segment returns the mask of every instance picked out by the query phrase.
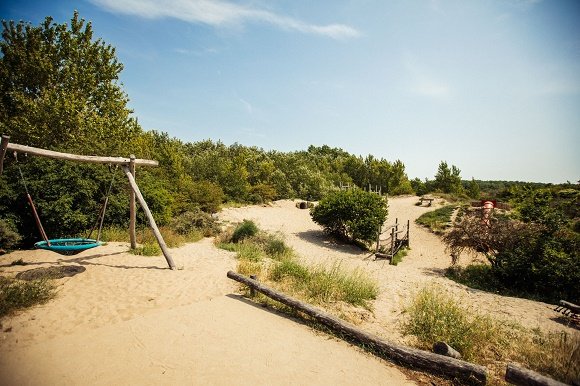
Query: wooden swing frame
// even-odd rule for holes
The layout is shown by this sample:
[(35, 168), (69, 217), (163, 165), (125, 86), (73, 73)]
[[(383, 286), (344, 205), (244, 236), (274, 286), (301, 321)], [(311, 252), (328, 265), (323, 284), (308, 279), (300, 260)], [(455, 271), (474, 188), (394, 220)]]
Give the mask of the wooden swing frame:
[(131, 248), (136, 248), (136, 200), (138, 200), (146, 215), (151, 228), (166, 260), (170, 269), (175, 270), (176, 266), (169, 252), (165, 242), (158, 228), (150, 210), (135, 180), (136, 170), (136, 165), (147, 166), (158, 166), (158, 161), (143, 159), (138, 159), (132, 154), (129, 158), (117, 157), (88, 156), (59, 152), (27, 146), (17, 144), (9, 142), (10, 137), (6, 135), (2, 135), (0, 145), (0, 176), (3, 171), (3, 161), (8, 150), (16, 152), (23, 153), (49, 158), (67, 160), (84, 163), (110, 164), (121, 165), (131, 187), (130, 194), (130, 220), (129, 231)]

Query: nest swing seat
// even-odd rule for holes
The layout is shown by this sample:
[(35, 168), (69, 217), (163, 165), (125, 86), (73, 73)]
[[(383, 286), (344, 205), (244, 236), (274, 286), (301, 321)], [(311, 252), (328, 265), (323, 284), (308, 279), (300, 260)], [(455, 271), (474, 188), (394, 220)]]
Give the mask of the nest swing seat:
[(54, 252), (64, 255), (69, 256), (77, 254), (85, 250), (100, 246), (102, 243), (97, 240), (85, 238), (65, 238), (63, 239), (58, 239), (46, 240), (35, 243), (35, 248), (48, 250)]

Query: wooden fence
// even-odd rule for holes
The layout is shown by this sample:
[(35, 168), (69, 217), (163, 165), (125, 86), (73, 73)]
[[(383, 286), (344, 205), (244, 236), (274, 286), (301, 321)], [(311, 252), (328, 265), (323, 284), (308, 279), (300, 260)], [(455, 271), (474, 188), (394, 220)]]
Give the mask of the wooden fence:
[(381, 225), (377, 233), (375, 253), (375, 259), (380, 259), (382, 258), (391, 260), (402, 247), (409, 247), (409, 238), (410, 220), (407, 221), (406, 225), (399, 223), (397, 218), (394, 225)]

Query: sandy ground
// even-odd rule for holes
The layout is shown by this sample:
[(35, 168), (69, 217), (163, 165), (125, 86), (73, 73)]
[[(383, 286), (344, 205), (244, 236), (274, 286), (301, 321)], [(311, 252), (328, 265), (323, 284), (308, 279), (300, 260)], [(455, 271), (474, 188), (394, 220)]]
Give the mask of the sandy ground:
[[(414, 383), (395, 367), (348, 344), (314, 331), (294, 320), (251, 303), (236, 294), (236, 284), (227, 279), (225, 273), (236, 266), (235, 254), (215, 248), (211, 238), (170, 250), (179, 270), (170, 271), (162, 257), (144, 257), (127, 254), (128, 244), (113, 243), (69, 257), (45, 251), (18, 251), (0, 257), (0, 275), (9, 276), (33, 268), (64, 265), (81, 265), (87, 270), (75, 276), (57, 280), (58, 296), (48, 303), (0, 320), (0, 385), (104, 384), (269, 384), (362, 384), (409, 385)], [(450, 260), (437, 237), (414, 225), (414, 219), (429, 209), (415, 206), (416, 197), (390, 199), (389, 222), (411, 220), (411, 252), (397, 267), (378, 261), (354, 247), (331, 243), (311, 220), (307, 210), (297, 209), (292, 201), (279, 201), (270, 205), (224, 209), (219, 216), (226, 224), (252, 218), (262, 229), (282, 233), (287, 241), (305, 261), (315, 264), (332, 264), (338, 261), (345, 267), (360, 267), (378, 279), (382, 291), (374, 306), (374, 315), (361, 323), (362, 328), (394, 341), (403, 342), (398, 326), (404, 305), (414, 291), (431, 282), (439, 283), (464, 303), (498, 316), (514, 319), (527, 326), (554, 330), (567, 328), (556, 321), (558, 315), (547, 304), (474, 291), (445, 279), (442, 275)], [(28, 262), (27, 266), (10, 266), (11, 262), (20, 259)]]

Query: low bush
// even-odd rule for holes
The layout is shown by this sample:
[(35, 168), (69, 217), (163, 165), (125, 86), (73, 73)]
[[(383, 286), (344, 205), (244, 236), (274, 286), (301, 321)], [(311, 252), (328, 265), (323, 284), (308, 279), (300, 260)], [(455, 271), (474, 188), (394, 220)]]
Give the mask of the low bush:
[(258, 231), (258, 228), (254, 222), (250, 220), (245, 220), (235, 228), (231, 237), (231, 242), (237, 243), (244, 239), (257, 235)]
[(448, 205), (438, 209), (424, 213), (418, 218), (415, 221), (417, 224), (422, 225), (428, 228), (435, 233), (439, 234), (444, 232), (443, 231), (450, 226), (452, 215), (457, 206), (452, 205)]
[(329, 194), (320, 201), (318, 205), (311, 210), (311, 214), (313, 221), (322, 226), (326, 232), (341, 238), (351, 241), (374, 242), (379, 228), (384, 222), (387, 216), (387, 204), (384, 198), (376, 194), (357, 189), (347, 190), (337, 191)]
[(24, 281), (0, 276), (0, 318), (15, 311), (36, 305), (45, 303), (55, 296), (54, 286), (51, 281), (44, 279), (28, 281)]
[(180, 235), (186, 235), (195, 232), (201, 232), (205, 238), (217, 235), (220, 230), (216, 220), (211, 214), (204, 212), (200, 209), (196, 209), (191, 211), (185, 212), (173, 219), (170, 225), (170, 228)]

